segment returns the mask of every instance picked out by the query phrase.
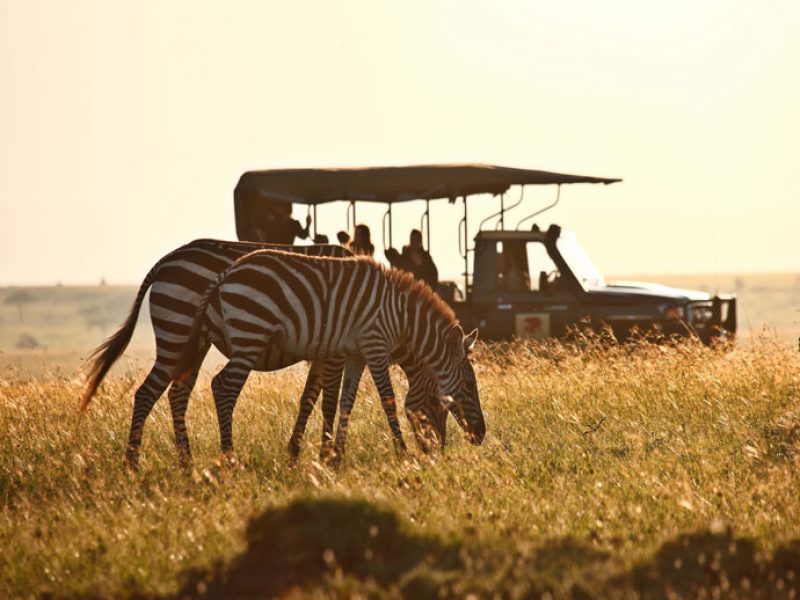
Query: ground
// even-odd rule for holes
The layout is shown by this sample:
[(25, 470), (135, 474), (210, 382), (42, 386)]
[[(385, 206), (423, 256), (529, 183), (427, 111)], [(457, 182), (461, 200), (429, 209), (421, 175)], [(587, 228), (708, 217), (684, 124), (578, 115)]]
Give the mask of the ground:
[(81, 385), (75, 378), (50, 374), (34, 378), (6, 376), (0, 384), (0, 547), (0, 596), (73, 596), (348, 597), (600, 597), (727, 595), (773, 597), (798, 592), (800, 568), (800, 358), (795, 350), (766, 337), (736, 350), (711, 350), (697, 345), (608, 347), (588, 339), (581, 348), (517, 343), (480, 348), (475, 361), (489, 431), (482, 447), (471, 446), (452, 422), (446, 453), (398, 460), (393, 454), (382, 410), (370, 389), (358, 400), (344, 465), (336, 471), (315, 462), (320, 427), (316, 412), (298, 466), (289, 466), (286, 447), (305, 370), (252, 377), (237, 407), (234, 430), (238, 464), (221, 464), (207, 375), (199, 384), (187, 419), (195, 457), (194, 471), (185, 474), (178, 466), (166, 401), (158, 405), (145, 431), (141, 471), (135, 475), (122, 466), (132, 393), (144, 374), (138, 369), (112, 376), (83, 415), (76, 410)]
[[(215, 415), (209, 391), (213, 358), (197, 386), (187, 420), (196, 462), (188, 473), (178, 467), (166, 400), (160, 401), (146, 427), (140, 473), (133, 474), (122, 465), (134, 391), (149, 366), (153, 330), (141, 322), (130, 348), (84, 415), (77, 412), (80, 361), (127, 314), (134, 287), (28, 288), (33, 300), (19, 305), (3, 301), (17, 290), (0, 289), (0, 579), (0, 597), (160, 597), (467, 597), (591, 597), (792, 596), (800, 583), (800, 507), (797, 496), (800, 459), (800, 356), (797, 352), (796, 276), (723, 281), (719, 289), (739, 289), (742, 332), (736, 349), (706, 349), (695, 344), (609, 347), (591, 339), (570, 347), (518, 343), (480, 347), (475, 362), (488, 429), (484, 445), (474, 448), (451, 421), (446, 453), (427, 456), (415, 451), (403, 462), (393, 455), (384, 416), (370, 386), (362, 386), (343, 467), (336, 471), (318, 463), (319, 410), (312, 419), (299, 464), (290, 466), (286, 448), (306, 367), (251, 377), (236, 409), (234, 430), (238, 462), (220, 463)], [(665, 282), (714, 290), (713, 284), (684, 279)], [(40, 348), (14, 348), (20, 340), (32, 338)]]

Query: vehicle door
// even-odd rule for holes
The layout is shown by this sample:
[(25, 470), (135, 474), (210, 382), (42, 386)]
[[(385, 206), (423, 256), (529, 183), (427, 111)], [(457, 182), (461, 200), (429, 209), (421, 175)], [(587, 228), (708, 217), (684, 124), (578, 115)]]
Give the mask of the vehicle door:
[(563, 275), (543, 241), (507, 241), (497, 243), (496, 276), (495, 284), (496, 301), (486, 314), (484, 327), (491, 338), (508, 338), (513, 336), (534, 339), (545, 339), (549, 337), (564, 335), (568, 326), (574, 322), (575, 308), (577, 297), (573, 279)]

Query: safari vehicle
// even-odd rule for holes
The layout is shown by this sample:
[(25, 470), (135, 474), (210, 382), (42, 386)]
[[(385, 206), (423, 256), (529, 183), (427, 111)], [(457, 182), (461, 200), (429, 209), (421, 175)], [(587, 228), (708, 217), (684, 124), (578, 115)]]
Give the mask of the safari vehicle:
[[(565, 336), (575, 325), (594, 328), (611, 327), (616, 337), (624, 340), (634, 331), (656, 331), (668, 335), (696, 335), (706, 344), (719, 337), (732, 337), (736, 330), (736, 298), (731, 295), (714, 295), (653, 284), (633, 283), (607, 283), (583, 250), (574, 234), (554, 225), (543, 231), (535, 224), (525, 230), (522, 225), (559, 203), (562, 185), (583, 183), (612, 184), (621, 180), (474, 164), (342, 169), (296, 169), (253, 171), (242, 174), (234, 193), (237, 234), (241, 240), (251, 239), (252, 224), (264, 203), (281, 202), (304, 204), (312, 211), (315, 235), (317, 205), (340, 200), (348, 201), (347, 229), (356, 224), (356, 202), (378, 202), (388, 206), (382, 221), (384, 248), (392, 246), (392, 212), (394, 205), (418, 199), (426, 202), (419, 226), (431, 249), (430, 202), (442, 199), (463, 204), (463, 215), (458, 225), (460, 255), (464, 259), (463, 289), (453, 282), (441, 282), (437, 291), (453, 308), (466, 329), (479, 326), (483, 340), (504, 340), (515, 336), (540, 339)], [(520, 219), (512, 229), (506, 226), (507, 211), (523, 203), (525, 185), (556, 185), (556, 197), (553, 203)], [(469, 197), (487, 194), (499, 199), (499, 209), (481, 222), (472, 247), (467, 244)], [(513, 185), (522, 188), (518, 202), (506, 206), (506, 194)]]

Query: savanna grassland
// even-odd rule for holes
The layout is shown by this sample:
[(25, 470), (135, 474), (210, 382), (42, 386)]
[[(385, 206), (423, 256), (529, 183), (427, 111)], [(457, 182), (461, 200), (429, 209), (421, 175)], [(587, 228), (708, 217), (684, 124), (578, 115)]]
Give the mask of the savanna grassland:
[[(95, 286), (36, 286), (0, 288), (0, 368), (11, 365), (21, 375), (40, 375), (56, 370), (65, 373), (76, 373), (85, 359), (104, 337), (111, 334), (128, 313), (137, 290), (134, 286), (99, 285)], [(142, 309), (126, 360), (132, 357), (139, 358), (153, 354), (154, 341), (147, 302)]]
[[(0, 369), (11, 364), (20, 375), (41, 375), (57, 370), (63, 374), (75, 373), (92, 350), (104, 337), (108, 336), (127, 315), (138, 287), (117, 285), (0, 287)], [(771, 274), (660, 276), (653, 275), (609, 277), (609, 280), (626, 279), (650, 281), (708, 292), (735, 292), (738, 300), (739, 340), (744, 341), (767, 330), (786, 344), (796, 347), (800, 328), (800, 273), (775, 273)], [(140, 313), (137, 327), (123, 361), (129, 364), (152, 357), (154, 346), (147, 301)], [(210, 362), (214, 368), (219, 364), (222, 356), (215, 354)]]
[(334, 471), (315, 462), (319, 444), (319, 410), (314, 413), (299, 464), (289, 467), (286, 447), (304, 378), (304, 368), (250, 378), (235, 412), (234, 434), (238, 464), (219, 464), (217, 424), (206, 377), (198, 385), (187, 417), (196, 470), (186, 474), (178, 467), (166, 399), (159, 402), (146, 428), (140, 472), (134, 474), (122, 466), (133, 393), (143, 374), (139, 369), (110, 377), (85, 414), (77, 413), (80, 381), (53, 373), (32, 380), (8, 370), (0, 385), (0, 597), (77, 596), (215, 597), (503, 597), (790, 597), (800, 588), (800, 355), (769, 337), (730, 350), (712, 350), (695, 344), (610, 347), (591, 340), (581, 348), (520, 343), (480, 348), (475, 361), (489, 433), (481, 447), (471, 446), (451, 421), (446, 453), (426, 457), (414, 450), (405, 462), (394, 457), (382, 411), (371, 386), (364, 386), (351, 422), (348, 451), (343, 467)]

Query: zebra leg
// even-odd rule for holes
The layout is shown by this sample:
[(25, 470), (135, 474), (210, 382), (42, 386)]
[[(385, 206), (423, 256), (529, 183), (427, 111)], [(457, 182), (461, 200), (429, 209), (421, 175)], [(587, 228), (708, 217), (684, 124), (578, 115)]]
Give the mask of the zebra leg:
[(212, 390), (219, 423), (221, 443), (221, 450), (224, 456), (232, 457), (233, 452), (232, 429), (232, 417), (234, 406), (252, 368), (254, 361), (233, 358), (212, 380)]
[(190, 446), (185, 421), (185, 416), (191, 392), (195, 384), (202, 363), (202, 359), (208, 351), (209, 345), (198, 353), (198, 363), (184, 382), (173, 382), (170, 387), (168, 393), (173, 423), (176, 447), (180, 464), (185, 468), (190, 467), (192, 460)]
[(141, 445), (144, 424), (155, 403), (169, 385), (170, 379), (169, 368), (164, 366), (157, 355), (156, 361), (142, 384), (136, 391), (126, 456), (127, 463), (134, 470), (138, 469), (139, 449)]
[(428, 454), (431, 452), (432, 448), (430, 433), (430, 425), (428, 424), (424, 414), (417, 409), (409, 406), (409, 398), (407, 395), (405, 406), (405, 413), (418, 447), (423, 453)]
[(408, 383), (408, 389), (404, 404), (405, 413), (418, 447), (423, 453), (427, 454), (431, 452), (431, 434), (432, 424), (428, 419), (424, 410), (425, 406), (425, 392), (423, 386), (422, 368), (404, 348), (400, 348), (393, 353), (392, 357), (405, 373)]
[[(323, 403), (322, 408), (323, 418), (322, 439), (320, 451), (320, 458), (322, 462), (328, 461), (333, 455), (333, 430), (342, 382), (342, 376), (345, 369), (346, 361), (344, 356), (325, 360), (325, 366), (322, 377), (323, 391)], [(359, 368), (363, 371), (363, 365)], [(360, 372), (357, 379), (360, 380)], [(355, 385), (358, 386), (358, 380)]]
[(307, 423), (309, 417), (316, 403), (322, 388), (322, 372), (326, 363), (319, 361), (313, 361), (310, 366), (305, 386), (300, 401), (297, 419), (288, 445), (291, 464), (297, 461), (301, 448), (301, 443)]
[(336, 408), (336, 398), (329, 402), (327, 394), (323, 402), (323, 409), (324, 423), (322, 447), (320, 453), (320, 460), (337, 466), (343, 458), (350, 415), (352, 411), (365, 364), (361, 358), (351, 358), (346, 360), (346, 364), (344, 372), (344, 381), (341, 398), (339, 405), (340, 412), (338, 426), (333, 449), (329, 448)]
[(445, 445), (447, 412), (439, 399), (436, 385), (428, 374), (416, 365), (409, 367), (401, 365), (405, 372), (409, 383), (408, 393), (405, 402), (405, 412), (410, 424), (418, 446), (425, 454), (429, 453), (438, 445), (443, 449)]
[(396, 403), (394, 393), (389, 374), (389, 358), (387, 354), (382, 354), (368, 359), (367, 364), (374, 382), (378, 390), (382, 405), (392, 432), (395, 451), (399, 456), (404, 456), (407, 451), (398, 420)]

